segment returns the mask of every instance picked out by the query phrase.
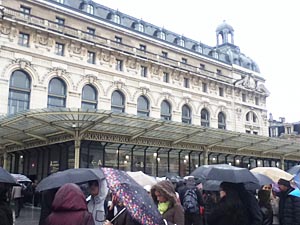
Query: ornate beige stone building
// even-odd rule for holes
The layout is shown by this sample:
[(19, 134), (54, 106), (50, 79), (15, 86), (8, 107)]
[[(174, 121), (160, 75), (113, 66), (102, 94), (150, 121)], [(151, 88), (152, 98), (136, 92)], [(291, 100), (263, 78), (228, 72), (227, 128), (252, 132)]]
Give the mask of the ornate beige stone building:
[[(234, 44), (234, 29), (224, 21), (216, 30), (217, 44), (212, 47), (185, 37), (88, 0), (0, 0), (1, 6), (0, 39), (0, 96), (0, 113), (10, 119), (18, 112), (48, 108), (52, 112), (64, 109), (80, 108), (86, 112), (93, 112), (97, 110), (107, 110), (119, 114), (136, 115), (140, 118), (149, 117), (156, 121), (168, 120), (210, 129), (222, 129), (237, 133), (229, 135), (229, 139), (212, 140), (210, 147), (216, 146), (220, 143), (245, 135), (252, 138), (254, 133), (262, 138), (268, 137), (268, 128), (266, 100), (269, 94), (264, 85), (264, 80), (256, 63), (240, 51), (239, 47)], [(24, 151), (27, 141), (26, 137), (21, 140), (0, 134), (3, 141), (0, 145), (5, 153), (4, 162), (9, 163), (7, 157), (10, 157), (10, 167), (12, 171), (20, 170), (40, 178), (53, 171), (49, 168), (32, 171), (30, 155), (27, 164), (21, 169), (16, 166), (22, 153), (7, 154), (19, 150), (21, 145)], [(50, 161), (50, 166), (59, 161), (59, 170), (73, 166), (69, 159), (75, 160), (75, 166), (83, 165), (82, 147), (79, 142), (78, 152), (75, 145), (75, 155), (68, 157), (69, 166), (63, 166), (59, 159)], [(44, 137), (56, 135), (47, 133), (41, 135), (22, 128), (19, 124), (16, 130), (23, 130), (26, 135), (49, 144), (49, 138)], [(241, 151), (248, 148), (249, 143), (239, 149), (238, 154), (248, 155)], [(156, 130), (156, 126), (143, 130), (143, 135), (151, 130)], [(60, 122), (56, 127), (60, 126), (60, 133), (66, 130)], [(108, 133), (118, 134), (118, 131), (107, 130)], [(84, 132), (90, 131), (93, 127), (85, 127)], [(32, 144), (31, 147), (38, 147), (44, 144)], [(279, 155), (273, 155), (269, 157), (280, 159)], [(43, 124), (53, 125), (54, 121)], [(192, 133), (188, 134), (185, 138), (192, 137)], [(177, 145), (180, 141), (171, 142)], [(252, 145), (261, 141), (253, 141)], [(126, 157), (123, 162), (132, 157)], [(89, 167), (89, 160), (85, 159)], [(226, 152), (232, 154), (231, 150)]]

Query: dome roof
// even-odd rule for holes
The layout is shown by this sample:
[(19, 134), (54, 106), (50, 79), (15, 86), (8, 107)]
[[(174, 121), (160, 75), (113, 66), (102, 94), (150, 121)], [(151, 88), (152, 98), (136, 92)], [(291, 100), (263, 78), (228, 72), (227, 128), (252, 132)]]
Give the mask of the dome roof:
[(233, 32), (234, 30), (232, 26), (225, 22), (227, 21), (223, 20), (223, 23), (218, 26), (216, 30), (216, 32), (219, 32), (224, 30), (228, 30)]

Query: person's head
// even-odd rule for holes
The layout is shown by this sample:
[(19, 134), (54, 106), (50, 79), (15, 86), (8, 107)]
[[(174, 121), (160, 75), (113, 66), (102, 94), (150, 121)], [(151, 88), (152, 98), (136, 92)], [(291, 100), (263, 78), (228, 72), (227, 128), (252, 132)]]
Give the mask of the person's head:
[(290, 181), (286, 180), (282, 178), (281, 177), (278, 181), (278, 185), (281, 192), (284, 192), (291, 188)]
[(261, 190), (265, 190), (270, 191), (272, 190), (272, 185), (270, 184), (266, 184), (268, 185), (263, 185), (261, 189)]
[(264, 190), (262, 189), (258, 191), (258, 196), (259, 204), (262, 205), (266, 205), (270, 204), (270, 190)]
[(99, 193), (99, 182), (97, 180), (93, 180), (88, 182), (90, 193), (92, 196), (97, 196)]
[(173, 185), (170, 181), (166, 180), (162, 181), (161, 181), (156, 184), (152, 186), (151, 191), (151, 195), (155, 203), (160, 203), (169, 201), (170, 202), (173, 204), (175, 204), (177, 200), (175, 190)]
[(226, 195), (226, 197), (235, 198), (238, 196), (238, 185), (233, 183), (227, 182), (222, 182), (220, 185), (219, 194), (220, 192), (220, 197), (221, 199), (225, 197)]

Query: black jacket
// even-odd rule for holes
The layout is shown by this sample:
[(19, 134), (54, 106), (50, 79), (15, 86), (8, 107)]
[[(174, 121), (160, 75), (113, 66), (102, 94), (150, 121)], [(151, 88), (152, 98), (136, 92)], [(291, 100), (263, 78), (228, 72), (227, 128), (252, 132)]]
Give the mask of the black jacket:
[[(127, 209), (117, 217), (112, 223), (115, 225), (141, 225), (140, 223), (133, 219), (127, 210)], [(114, 217), (114, 210), (108, 210), (107, 218), (108, 220), (112, 220)], [(120, 212), (124, 207), (122, 206), (117, 206), (117, 211)]]
[(263, 206), (261, 206), (261, 210), (263, 215), (263, 225), (272, 225), (273, 223), (273, 213), (272, 208), (269, 208), (269, 209)]
[(0, 201), (0, 215), (1, 225), (13, 225), (13, 222), (12, 211), (8, 203), (3, 201)]
[(293, 188), (291, 188), (285, 192), (281, 192), (280, 194), (279, 209), (279, 217), (280, 225), (300, 225), (300, 198), (290, 195), (289, 194), (292, 190), (293, 192)]

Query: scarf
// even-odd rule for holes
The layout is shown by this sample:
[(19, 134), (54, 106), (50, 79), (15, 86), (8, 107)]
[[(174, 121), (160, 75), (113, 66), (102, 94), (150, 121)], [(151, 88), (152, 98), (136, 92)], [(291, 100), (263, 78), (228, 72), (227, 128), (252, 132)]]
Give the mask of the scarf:
[(170, 203), (171, 202), (168, 201), (164, 202), (158, 203), (158, 209), (161, 215), (162, 214), (163, 214), (168, 210)]

